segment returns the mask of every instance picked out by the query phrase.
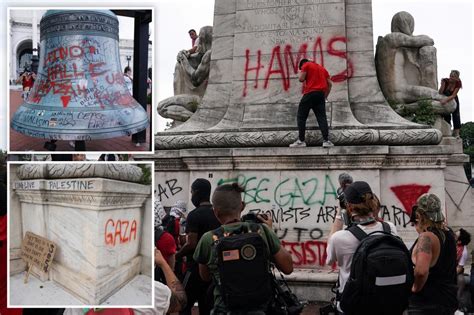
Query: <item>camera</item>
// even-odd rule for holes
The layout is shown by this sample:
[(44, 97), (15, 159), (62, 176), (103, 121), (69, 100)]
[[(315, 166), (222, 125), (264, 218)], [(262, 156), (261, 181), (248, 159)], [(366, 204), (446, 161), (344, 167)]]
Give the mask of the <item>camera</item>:
[(343, 188), (341, 187), (339, 187), (336, 192), (337, 194), (337, 199), (339, 200), (339, 204), (341, 208), (342, 209), (346, 209), (346, 202)]
[[(262, 223), (263, 223), (257, 216), (255, 213), (251, 212), (242, 216), (241, 219), (242, 222)], [(265, 217), (266, 217), (266, 214), (260, 214)]]

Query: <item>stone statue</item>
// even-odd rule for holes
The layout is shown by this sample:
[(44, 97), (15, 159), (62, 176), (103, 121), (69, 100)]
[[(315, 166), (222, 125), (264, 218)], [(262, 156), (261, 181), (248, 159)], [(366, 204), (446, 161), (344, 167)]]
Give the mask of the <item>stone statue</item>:
[(212, 26), (206, 26), (201, 28), (199, 35), (199, 41), (197, 49), (194, 54), (190, 54), (187, 50), (183, 50), (178, 53), (174, 76), (174, 96), (159, 102), (158, 107), (158, 112), (162, 117), (174, 119), (174, 123), (187, 121), (196, 110), (205, 92), (209, 75), (212, 43)]
[(413, 36), (414, 26), (414, 18), (407, 12), (402, 11), (394, 15), (391, 24), (391, 33), (383, 37), (379, 36), (376, 48), (375, 60), (378, 80), (384, 95), (391, 104), (396, 105), (396, 111), (400, 113), (404, 109), (413, 112), (417, 109), (419, 100), (431, 100), (434, 112), (438, 114), (446, 114), (454, 111), (456, 104), (452, 101), (442, 105), (441, 101), (447, 97), (439, 94), (437, 88), (437, 69), (436, 50), (433, 39), (425, 35)]

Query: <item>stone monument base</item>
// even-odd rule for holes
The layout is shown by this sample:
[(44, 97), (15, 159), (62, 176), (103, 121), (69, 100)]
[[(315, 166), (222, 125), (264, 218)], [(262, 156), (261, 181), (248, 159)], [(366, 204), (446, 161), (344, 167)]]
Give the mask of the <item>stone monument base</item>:
[(117, 268), (112, 272), (105, 276), (95, 280), (87, 277), (82, 276), (78, 273), (60, 264), (52, 264), (51, 279), (62, 286), (67, 291), (71, 293), (88, 305), (98, 305), (102, 303), (115, 293), (126, 284), (139, 274), (142, 260), (141, 256), (137, 256), (128, 262)]
[(294, 273), (286, 278), (301, 299), (313, 301), (329, 301), (333, 295), (330, 290), (337, 278), (337, 265), (326, 266), (326, 242), (339, 205), (337, 197), (338, 177), (340, 173), (347, 172), (357, 181), (367, 181), (381, 201), (380, 217), (395, 224), (399, 235), (409, 247), (418, 235), (409, 222), (412, 206), (420, 195), (426, 192), (437, 194), (445, 206), (448, 223), (454, 229), (460, 225), (473, 233), (473, 215), (474, 192), (470, 187), (464, 174), (463, 163), (469, 160), (462, 152), (461, 140), (445, 137), (439, 145), (407, 145), (403, 146), (383, 145), (352, 146), (348, 145), (325, 148), (318, 146), (302, 148), (274, 147), (230, 148), (208, 148), (155, 151), (153, 156), (135, 156), (135, 159), (153, 159), (155, 163), (155, 182), (156, 198), (166, 207), (172, 206), (177, 200), (189, 200), (191, 183), (197, 178), (205, 178), (210, 181), (213, 189), (218, 185), (235, 182), (244, 186), (243, 200), (246, 204), (245, 211), (257, 213), (266, 213), (273, 218), (273, 227), (283, 246), (291, 253), (295, 269)]
[[(152, 276), (151, 237), (151, 187), (137, 183), (142, 175), (140, 168), (129, 164), (53, 164), (25, 164), (18, 167), (17, 172), (19, 179), (12, 184), (14, 195), (18, 197), (21, 216), (19, 222), (12, 222), (12, 226), (18, 225), (23, 233), (30, 232), (43, 237), (54, 243), (56, 250), (50, 270), (45, 272), (33, 265), (32, 274), (42, 281), (53, 280), (87, 305), (99, 305), (112, 295), (141, 272)], [(14, 270), (22, 270), (16, 253), (11, 262)], [(20, 251), (13, 247), (11, 253)]]
[(25, 261), (21, 258), (21, 250), (19, 249), (11, 249), (10, 252), (10, 275), (14, 275), (22, 272), (26, 270), (26, 265)]

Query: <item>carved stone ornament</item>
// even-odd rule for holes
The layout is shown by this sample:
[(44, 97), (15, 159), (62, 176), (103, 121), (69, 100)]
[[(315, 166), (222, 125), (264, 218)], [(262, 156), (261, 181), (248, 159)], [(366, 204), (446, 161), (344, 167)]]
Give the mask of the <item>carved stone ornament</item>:
[(128, 164), (93, 164), (89, 163), (87, 164), (25, 164), (19, 167), (17, 171), (18, 177), (23, 180), (30, 179), (55, 179), (78, 178), (105, 178), (131, 182), (139, 182), (142, 176), (142, 169), (136, 166)]
[(48, 16), (42, 18), (40, 25), (40, 36), (42, 40), (53, 34), (68, 32), (72, 34), (77, 33), (83, 34), (85, 32), (89, 32), (92, 34), (100, 33), (101, 36), (108, 36), (118, 40), (119, 24), (117, 18), (114, 17), (100, 11), (91, 11), (71, 10), (69, 11), (59, 11), (50, 13)]
[[(156, 147), (160, 149), (175, 149), (217, 147), (241, 147), (264, 146), (287, 146), (292, 143), (297, 139), (297, 131), (250, 131), (236, 133), (230, 132), (200, 133), (192, 135), (171, 135), (165, 136), (165, 134), (156, 137)], [(350, 130), (330, 130), (330, 140), (338, 145), (351, 145), (374, 144), (396, 145), (407, 144), (437, 144), (441, 141), (442, 135), (440, 131), (435, 129), (388, 130), (362, 129), (354, 129)], [(309, 145), (317, 146), (322, 144), (322, 137), (319, 131), (310, 131), (306, 132), (306, 143)]]

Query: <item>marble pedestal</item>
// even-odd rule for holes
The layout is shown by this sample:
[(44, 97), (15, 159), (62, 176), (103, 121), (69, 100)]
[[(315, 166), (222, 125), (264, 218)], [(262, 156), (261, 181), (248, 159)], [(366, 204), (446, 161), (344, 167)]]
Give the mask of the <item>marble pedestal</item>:
[(30, 231), (47, 238), (58, 245), (52, 268), (49, 275), (40, 274), (41, 279), (55, 281), (89, 305), (98, 305), (138, 274), (141, 268), (140, 245), (145, 224), (151, 224), (150, 219), (144, 219), (144, 202), (150, 195), (150, 187), (134, 183), (112, 179), (92, 177), (88, 178), (65, 178), (57, 179), (34, 179), (15, 181), (12, 187), (19, 198), (22, 216), (22, 232)]
[[(336, 195), (339, 173), (348, 172), (356, 180), (367, 181), (382, 202), (380, 217), (394, 223), (400, 235), (409, 246), (416, 239), (417, 233), (409, 222), (411, 208), (418, 196), (427, 191), (437, 194), (445, 205), (448, 222), (454, 229), (460, 225), (472, 232), (474, 192), (467, 183), (462, 164), (468, 158), (462, 154), (461, 142), (451, 138), (443, 141), (441, 145), (395, 146), (382, 145), (364, 146), (337, 146), (328, 149), (320, 147), (293, 148), (283, 147), (191, 149), (157, 151), (152, 157), (155, 162), (155, 185), (156, 197), (165, 207), (171, 206), (178, 200), (188, 200), (188, 209), (192, 207), (189, 197), (190, 184), (197, 178), (206, 178), (211, 182), (212, 188), (225, 183), (237, 182), (244, 186), (243, 200), (246, 204), (245, 211), (269, 214), (273, 220), (273, 226), (284, 247), (291, 253), (296, 270), (288, 278), (301, 298), (308, 300), (324, 300), (331, 295), (330, 291), (331, 285), (337, 278), (337, 266), (329, 266), (325, 263), (327, 238), (339, 204)], [(142, 156), (144, 160), (150, 156)]]

